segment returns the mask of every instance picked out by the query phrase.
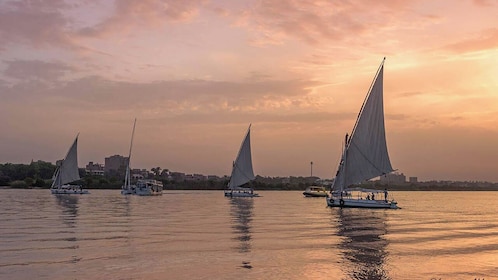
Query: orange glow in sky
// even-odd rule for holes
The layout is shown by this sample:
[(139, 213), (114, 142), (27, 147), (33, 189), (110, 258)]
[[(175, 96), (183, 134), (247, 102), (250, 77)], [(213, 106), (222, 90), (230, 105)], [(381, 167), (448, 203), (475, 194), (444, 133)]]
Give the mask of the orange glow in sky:
[(384, 76), (384, 94), (388, 148), (393, 167), (408, 176), (417, 176), (421, 180), (473, 180), (498, 182), (498, 2), (490, 0), (444, 1), (409, 1), (389, 0), (376, 3), (365, 1), (215, 1), (197, 0), (175, 1), (146, 0), (141, 1), (45, 1), (9, 0), (0, 2), (0, 162), (26, 163), (39, 159), (54, 162), (62, 157), (79, 131), (79, 165), (84, 166), (90, 161), (104, 163), (104, 158), (116, 154), (126, 155), (134, 118), (138, 118), (133, 151), (133, 168), (151, 168), (157, 166), (179, 172), (227, 175), (248, 125), (252, 123), (252, 148), (255, 173), (264, 176), (308, 176), (312, 160), (314, 174), (323, 178), (333, 178), (339, 160), (343, 135), (351, 131), (363, 100), (382, 58), (386, 57)]

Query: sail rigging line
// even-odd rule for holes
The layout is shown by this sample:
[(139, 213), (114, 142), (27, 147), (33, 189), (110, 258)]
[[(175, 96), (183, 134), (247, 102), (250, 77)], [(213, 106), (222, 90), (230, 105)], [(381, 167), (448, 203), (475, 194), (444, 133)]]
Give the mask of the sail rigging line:
[[(357, 117), (356, 121), (351, 134), (350, 139), (352, 139), (354, 135), (361, 115), (364, 109), (364, 107), (366, 103), (370, 96), (372, 89), (376, 82), (379, 74), (384, 65), (384, 63), (386, 59), (386, 57), (384, 57), (381, 63), (371, 84), (369, 88), (368, 93), (364, 100), (360, 110)], [(351, 141), (350, 140), (347, 144), (348, 148)]]
[[(355, 143), (351, 143), (355, 146), (359, 153), (367, 162), (379, 172), (383, 174), (387, 174), (386, 172), (381, 170), (373, 163), (372, 162), (360, 149)], [(391, 170), (390, 172), (392, 172)]]

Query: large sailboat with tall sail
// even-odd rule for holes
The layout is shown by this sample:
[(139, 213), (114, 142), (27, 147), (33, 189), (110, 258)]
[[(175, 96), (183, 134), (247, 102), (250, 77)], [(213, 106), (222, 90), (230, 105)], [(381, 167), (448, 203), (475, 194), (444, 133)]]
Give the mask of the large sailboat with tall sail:
[(363, 188), (354, 186), (371, 179), (388, 174), (394, 171), (391, 164), (388, 153), (385, 132), (383, 101), (383, 74), (385, 58), (384, 58), (376, 74), (359, 114), (350, 137), (346, 134), (341, 160), (339, 164), (338, 169), (331, 191), (331, 196), (326, 198), (327, 205), (331, 207), (379, 208), (397, 208), (397, 202), (392, 199), (389, 200), (387, 189), (383, 190), (376, 190)]
[(228, 189), (223, 192), (226, 197), (255, 197), (260, 196), (251, 188), (244, 185), (255, 179), (252, 163), (251, 149), (250, 138), (250, 133), (251, 125), (249, 125), (247, 132), (243, 140), (236, 159), (233, 164), (230, 180), (228, 184)]
[(76, 138), (67, 153), (65, 157), (58, 165), (53, 177), (53, 182), (50, 189), (52, 194), (89, 194), (88, 190), (84, 190), (81, 185), (74, 185), (68, 184), (76, 181), (80, 179), (78, 167), (77, 148), (78, 139), (79, 133)]
[(126, 195), (152, 196), (158, 195), (162, 195), (163, 187), (163, 182), (152, 179), (140, 179), (136, 181), (136, 184), (132, 184), (131, 179), (131, 167), (130, 169), (131, 155), (133, 142), (136, 124), (136, 120), (135, 118), (130, 145), (129, 153), (125, 175), (124, 183), (122, 187), (121, 194)]

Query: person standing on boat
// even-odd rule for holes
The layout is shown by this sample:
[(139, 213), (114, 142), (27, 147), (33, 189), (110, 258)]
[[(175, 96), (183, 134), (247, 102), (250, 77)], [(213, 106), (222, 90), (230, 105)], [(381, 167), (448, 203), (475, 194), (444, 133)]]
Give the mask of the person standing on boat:
[(386, 188), (385, 188), (384, 192), (385, 202), (389, 201), (388, 200), (388, 192)]

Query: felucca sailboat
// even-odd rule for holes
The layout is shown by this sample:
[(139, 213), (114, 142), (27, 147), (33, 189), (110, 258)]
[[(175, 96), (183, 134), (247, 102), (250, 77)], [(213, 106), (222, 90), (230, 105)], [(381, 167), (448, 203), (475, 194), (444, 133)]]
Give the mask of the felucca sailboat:
[(243, 140), (236, 159), (233, 165), (230, 180), (228, 184), (228, 189), (223, 192), (226, 197), (254, 197), (259, 196), (252, 188), (244, 187), (243, 186), (251, 181), (255, 179), (253, 170), (251, 153), (250, 134), (250, 130), (251, 126), (250, 124), (245, 137)]
[(346, 134), (343, 153), (333, 185), (332, 184), (331, 196), (326, 198), (327, 205), (333, 207), (378, 208), (397, 208), (397, 202), (393, 200), (389, 200), (387, 190), (376, 190), (361, 188), (352, 188), (355, 184), (359, 184), (367, 180), (387, 174), (393, 171), (389, 157), (387, 147), (385, 133), (383, 102), (383, 74), (385, 57), (379, 68), (361, 109), (350, 137)]
[(53, 181), (52, 185), (50, 189), (52, 194), (89, 194), (88, 190), (84, 190), (81, 185), (70, 185), (69, 183), (80, 180), (78, 165), (77, 152), (78, 134), (75, 139), (64, 159), (61, 161), (56, 170), (53, 177)]

